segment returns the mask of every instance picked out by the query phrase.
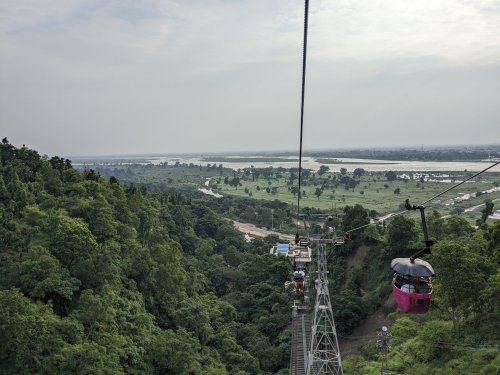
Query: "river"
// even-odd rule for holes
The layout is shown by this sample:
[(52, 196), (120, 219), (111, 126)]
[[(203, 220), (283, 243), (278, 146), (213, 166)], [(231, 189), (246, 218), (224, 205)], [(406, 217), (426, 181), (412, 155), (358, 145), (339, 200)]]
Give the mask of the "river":
[[(346, 168), (348, 172), (352, 172), (355, 168), (362, 168), (367, 171), (374, 172), (394, 171), (421, 172), (429, 172), (474, 171), (481, 171), (494, 163), (488, 161), (474, 162), (443, 162), (431, 161), (427, 162), (423, 161), (397, 161), (362, 159), (340, 158), (330, 159), (337, 164), (324, 164), (317, 162), (318, 158), (310, 157), (304, 157), (302, 163), (303, 168), (318, 171), (321, 165), (327, 165), (332, 172), (340, 172), (340, 168)], [(223, 164), (224, 167), (236, 170), (239, 169), (249, 168), (253, 165), (256, 168), (279, 167), (288, 168), (299, 167), (295, 157), (281, 157), (283, 161), (263, 162), (255, 161), (257, 156), (247, 157), (252, 160), (248, 162), (241, 162), (242, 157), (238, 156), (238, 162), (232, 162), (230, 157), (216, 164)], [(212, 164), (204, 160), (203, 157), (166, 157), (146, 158), (149, 163), (156, 165), (163, 163), (174, 164), (177, 162), (187, 164), (203, 165)], [(500, 172), (500, 164), (490, 170)]]

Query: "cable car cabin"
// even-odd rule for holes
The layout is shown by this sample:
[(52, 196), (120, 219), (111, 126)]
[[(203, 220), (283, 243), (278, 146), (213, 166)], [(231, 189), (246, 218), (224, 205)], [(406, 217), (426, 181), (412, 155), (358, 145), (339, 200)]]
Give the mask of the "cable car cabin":
[(349, 233), (345, 233), (341, 238), (339, 237), (335, 237), (334, 240), (334, 245), (341, 246), (345, 244), (345, 242), (347, 242), (351, 240), (350, 235)]
[(427, 262), (420, 259), (404, 258), (394, 258), (391, 263), (391, 267), (394, 271), (394, 276), (392, 284), (392, 292), (395, 300), (401, 312), (406, 313), (425, 313), (429, 310), (432, 293), (431, 277), (435, 275), (432, 266)]
[(396, 273), (393, 280), (392, 289), (393, 295), (399, 308), (402, 313), (425, 313), (429, 310), (432, 293), (431, 283), (429, 278), (418, 278), (418, 281), (410, 281), (410, 279)]
[(293, 282), (295, 289), (295, 293), (298, 294), (303, 290), (305, 277), (308, 265), (311, 263), (311, 249), (309, 246), (309, 240), (301, 238), (296, 238), (294, 242), (289, 244), (278, 243), (270, 249), (270, 254), (273, 254), (277, 256), (285, 256), (289, 258), (292, 263), (294, 270), (293, 275)]
[(302, 269), (301, 271), (295, 271), (293, 275), (293, 279), (295, 284), (295, 293), (298, 294), (300, 293), (303, 288), (304, 285), (305, 273)]

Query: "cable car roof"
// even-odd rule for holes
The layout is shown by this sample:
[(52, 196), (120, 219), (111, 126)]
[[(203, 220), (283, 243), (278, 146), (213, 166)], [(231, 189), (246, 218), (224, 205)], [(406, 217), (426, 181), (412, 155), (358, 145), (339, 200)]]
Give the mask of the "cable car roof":
[(427, 277), (434, 276), (434, 271), (431, 265), (427, 262), (423, 260), (417, 258), (412, 262), (410, 258), (396, 258), (391, 261), (391, 267), (394, 271), (399, 273), (399, 274), (417, 277)]

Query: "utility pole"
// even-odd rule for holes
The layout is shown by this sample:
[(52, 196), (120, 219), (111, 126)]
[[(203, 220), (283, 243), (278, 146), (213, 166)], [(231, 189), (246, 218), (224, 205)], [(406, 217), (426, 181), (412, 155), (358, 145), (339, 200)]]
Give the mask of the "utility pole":
[(390, 375), (390, 372), (388, 368), (387, 357), (390, 347), (389, 342), (392, 335), (388, 331), (387, 327), (383, 326), (381, 331), (378, 332), (377, 347), (379, 349), (381, 357), (381, 366), (380, 375)]
[(271, 210), (272, 214), (272, 229), (274, 232), (274, 209)]

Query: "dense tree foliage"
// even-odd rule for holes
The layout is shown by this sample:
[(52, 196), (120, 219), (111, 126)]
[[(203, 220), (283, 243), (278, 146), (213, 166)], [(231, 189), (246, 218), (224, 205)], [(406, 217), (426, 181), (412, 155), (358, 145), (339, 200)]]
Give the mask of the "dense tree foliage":
[(62, 373), (119, 374), (263, 374), (276, 372), (288, 366), (289, 336), (283, 333), (290, 316), (288, 297), (283, 293), (283, 283), (291, 274), (288, 260), (268, 255), (269, 243), (257, 240), (250, 244), (227, 222), (204, 205), (176, 193), (146, 194), (144, 189), (120, 186), (115, 177), (106, 181), (97, 173), (91, 170), (81, 173), (72, 168), (70, 161), (58, 157), (48, 158), (26, 148), (16, 148), (5, 141), (0, 146), (0, 371), (7, 374), (28, 373), (47, 374)]

